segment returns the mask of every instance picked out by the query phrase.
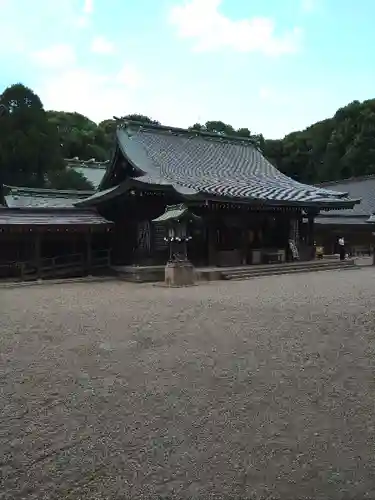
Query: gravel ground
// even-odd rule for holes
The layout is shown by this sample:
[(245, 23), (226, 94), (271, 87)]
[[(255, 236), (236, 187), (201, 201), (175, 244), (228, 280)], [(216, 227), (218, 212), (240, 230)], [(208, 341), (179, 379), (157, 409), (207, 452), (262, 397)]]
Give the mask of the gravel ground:
[(271, 277), (239, 282), (221, 282), (180, 289), (111, 282), (32, 286), (0, 290), (0, 455), (1, 477), (0, 499), (109, 499), (166, 497), (193, 498), (356, 499), (375, 498), (375, 417), (374, 408), (375, 268)]

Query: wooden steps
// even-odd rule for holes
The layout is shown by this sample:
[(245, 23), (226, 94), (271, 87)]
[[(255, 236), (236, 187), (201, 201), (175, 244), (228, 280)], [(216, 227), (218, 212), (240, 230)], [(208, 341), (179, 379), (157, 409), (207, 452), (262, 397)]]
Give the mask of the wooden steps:
[(335, 260), (317, 260), (317, 261), (276, 264), (264, 266), (257, 266), (249, 267), (245, 269), (231, 270), (222, 272), (222, 279), (227, 280), (236, 280), (275, 275), (300, 273), (321, 271), (328, 270), (339, 270), (356, 269), (354, 260), (339, 261)]
[[(222, 280), (227, 280), (246, 279), (265, 276), (303, 272), (308, 272), (341, 269), (355, 269), (355, 264), (354, 260), (341, 261), (333, 259), (317, 260), (313, 261), (276, 264), (259, 265), (221, 268), (217, 267), (205, 268), (195, 268), (196, 282)], [(122, 280), (135, 283), (158, 282), (164, 281), (164, 266), (120, 266), (112, 267), (113, 275)]]

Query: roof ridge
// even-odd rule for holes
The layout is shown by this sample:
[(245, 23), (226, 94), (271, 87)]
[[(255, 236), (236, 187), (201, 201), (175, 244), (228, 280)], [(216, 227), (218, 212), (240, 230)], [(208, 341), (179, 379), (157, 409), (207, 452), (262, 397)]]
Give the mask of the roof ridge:
[[(335, 211), (329, 212), (321, 212), (316, 216), (319, 217), (330, 217), (328, 218), (335, 217), (339, 218), (343, 217), (360, 218), (366, 217), (368, 215), (364, 214), (341, 213), (342, 211), (340, 208), (339, 211), (340, 213), (335, 213)], [(352, 209), (350, 209), (346, 211), (350, 213)]]
[(106, 168), (109, 162), (109, 160), (97, 161), (95, 159), (85, 160), (80, 159), (76, 157), (72, 158), (64, 158), (64, 162), (69, 166), (71, 165), (84, 167), (97, 168)]
[(235, 142), (246, 143), (250, 144), (255, 147), (258, 147), (253, 138), (241, 136), (233, 136), (231, 135), (204, 131), (191, 128), (191, 129), (154, 124), (147, 123), (131, 120), (121, 119), (117, 118), (118, 128), (122, 128), (139, 127), (143, 129), (148, 129), (157, 131), (161, 132), (172, 133), (180, 135), (194, 135), (209, 139), (214, 139), (223, 140), (231, 142)]
[(75, 213), (87, 211), (88, 212), (96, 212), (96, 210), (91, 207), (87, 207), (63, 206), (22, 206), (8, 207), (0, 205), (0, 211), (9, 212), (20, 212), (25, 211), (30, 213), (34, 211), (37, 212), (47, 212), (49, 211), (53, 213), (60, 212), (70, 212)]
[(44, 188), (37, 188), (22, 186), (13, 186), (4, 184), (3, 187), (11, 191), (17, 191), (21, 192), (30, 193), (50, 194), (70, 195), (82, 195), (82, 196), (93, 193), (96, 190), (64, 190)]

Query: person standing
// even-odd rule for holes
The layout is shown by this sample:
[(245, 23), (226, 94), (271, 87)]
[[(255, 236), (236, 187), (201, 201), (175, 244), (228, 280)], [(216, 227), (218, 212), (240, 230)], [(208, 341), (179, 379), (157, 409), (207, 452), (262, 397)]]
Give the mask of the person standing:
[(345, 260), (345, 242), (343, 237), (340, 237), (338, 241), (339, 250), (340, 260)]

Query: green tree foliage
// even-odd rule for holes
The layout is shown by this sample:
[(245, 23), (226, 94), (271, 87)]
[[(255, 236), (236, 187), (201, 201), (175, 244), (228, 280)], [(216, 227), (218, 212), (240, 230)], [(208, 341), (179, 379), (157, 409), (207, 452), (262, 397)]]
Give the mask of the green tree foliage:
[(88, 160), (93, 158), (99, 161), (107, 160), (108, 150), (108, 146), (103, 129), (97, 126), (97, 124), (81, 114), (77, 113), (67, 112), (47, 111), (49, 121), (57, 130), (61, 147), (62, 154), (64, 158), (71, 158), (78, 157), (83, 160)]
[(362, 102), (355, 101), (338, 110), (333, 117), (317, 123), (302, 131), (290, 134), (280, 141), (265, 141), (264, 152), (269, 159), (284, 173), (303, 182), (316, 183), (366, 175), (375, 174), (375, 99)]
[(258, 147), (263, 148), (264, 144), (264, 139), (262, 135), (253, 135), (248, 128), (240, 128), (236, 130), (230, 125), (220, 121), (209, 121), (204, 124), (196, 123), (193, 126), (189, 127), (189, 130), (195, 131), (212, 133), (220, 135), (232, 136), (236, 137), (252, 139), (252, 140)]
[(130, 114), (122, 117), (123, 120), (128, 120), (135, 121), (147, 124), (160, 125), (160, 124), (161, 123), (156, 120), (154, 120), (145, 115), (139, 114)]
[(115, 133), (117, 125), (117, 121), (113, 119), (108, 119), (99, 123), (98, 128), (100, 131), (101, 136), (102, 134), (102, 139), (104, 142), (106, 150), (106, 158), (104, 159), (108, 159), (108, 153), (113, 146), (114, 143)]
[(50, 124), (39, 97), (30, 89), (21, 84), (16, 84), (7, 88), (0, 96), (0, 104), (6, 108), (7, 112), (1, 114), (0, 121), (0, 182), (5, 184), (26, 185), (33, 187), (41, 187), (45, 184), (45, 172), (61, 169), (63, 165), (58, 138), (55, 128)]

